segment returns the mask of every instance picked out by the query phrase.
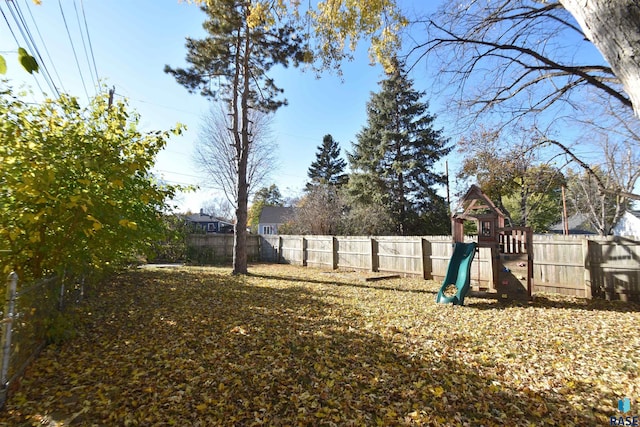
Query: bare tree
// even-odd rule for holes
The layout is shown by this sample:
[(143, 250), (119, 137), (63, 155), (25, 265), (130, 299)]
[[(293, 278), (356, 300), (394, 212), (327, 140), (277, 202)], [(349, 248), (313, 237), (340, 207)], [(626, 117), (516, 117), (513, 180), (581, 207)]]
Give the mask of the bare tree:
[[(574, 208), (588, 215), (589, 220), (598, 233), (607, 235), (629, 207), (631, 200), (639, 198), (633, 192), (640, 178), (640, 122), (633, 116), (633, 112), (614, 103), (596, 99), (592, 100), (591, 106), (595, 106), (604, 113), (594, 117), (590, 110), (585, 110), (583, 115), (573, 120), (585, 131), (574, 144), (569, 145), (552, 138), (541, 137), (539, 142), (549, 144), (558, 149), (559, 153), (567, 158), (567, 163), (576, 163), (582, 168), (583, 174), (573, 173), (570, 180), (574, 182), (571, 189)], [(585, 154), (579, 157), (576, 153), (586, 141), (599, 148), (594, 155)], [(589, 161), (581, 159), (589, 157)]]
[(528, 113), (538, 113), (551, 107), (572, 105), (581, 100), (581, 88), (592, 87), (630, 108), (632, 104), (614, 71), (602, 58), (594, 58), (592, 43), (588, 41), (577, 22), (559, 1), (509, 0), (467, 1), (455, 0), (443, 6), (434, 16), (422, 21), (426, 26), (427, 41), (417, 45), (410, 56), (417, 56), (416, 61), (427, 55), (440, 63), (439, 74), (446, 86), (455, 88), (461, 106), (474, 116), (489, 111), (512, 114), (516, 118)]
[(587, 38), (593, 42), (598, 48), (624, 86), (625, 90), (629, 95), (637, 117), (640, 117), (640, 30), (640, 3), (636, 0), (590, 0), (560, 0), (563, 6), (572, 14), (579, 24)]
[(394, 235), (394, 229), (392, 219), (387, 209), (379, 204), (365, 204), (354, 202), (348, 204), (344, 217), (340, 234), (361, 236), (364, 235)]
[(234, 206), (225, 198), (219, 198), (217, 197), (212, 199), (208, 200), (203, 203), (202, 208), (203, 213), (207, 214), (214, 217), (228, 221), (233, 221), (233, 216)]
[[(609, 194), (601, 192), (599, 182), (593, 178), (594, 175), (583, 170), (577, 172), (571, 169), (567, 171), (567, 199), (570, 211), (574, 214), (580, 214), (585, 216), (592, 229), (600, 235), (608, 235), (620, 216), (620, 204), (616, 203), (616, 198)], [(606, 175), (599, 167), (595, 166), (591, 171), (599, 176), (599, 180), (606, 183), (612, 178)]]
[[(613, 132), (624, 123), (635, 127), (638, 121), (633, 116), (632, 100), (625, 92), (629, 85), (595, 50), (583, 31), (586, 21), (575, 20), (576, 9), (565, 10), (564, 3), (579, 3), (578, 9), (593, 9), (593, 4), (616, 3), (600, 1), (591, 2), (520, 0), (503, 0), (469, 1), (455, 0), (453, 5), (449, 3), (424, 22), (427, 29), (428, 41), (417, 46), (412, 52), (421, 58), (426, 55), (439, 61), (441, 76), (447, 88), (452, 88), (463, 113), (474, 122), (481, 116), (487, 121), (494, 112), (501, 127), (515, 121), (527, 121), (526, 126), (543, 129), (536, 132), (539, 143), (554, 146), (570, 160), (583, 168), (602, 192), (620, 196), (638, 198), (630, 187), (617, 180), (604, 180), (590, 169), (589, 161), (576, 150), (574, 146), (550, 135), (554, 134), (553, 126), (566, 128), (566, 119), (553, 123), (560, 116), (577, 117), (583, 110), (588, 111), (590, 133)], [(622, 20), (626, 23), (640, 21), (638, 5), (628, 5), (627, 16), (617, 16), (613, 23)], [(610, 158), (609, 151), (614, 145), (600, 142), (591, 146), (600, 151), (602, 158)], [(617, 124), (605, 118), (613, 108), (627, 117)], [(625, 48), (627, 41), (616, 47), (619, 55), (640, 56)], [(624, 160), (618, 155), (616, 159), (623, 162), (616, 166), (612, 163), (604, 169), (612, 172), (624, 168)], [(620, 61), (626, 63), (621, 67), (633, 69), (638, 58)], [(592, 101), (593, 97), (604, 99), (608, 106), (604, 107)], [(581, 145), (593, 143), (593, 137), (581, 139)], [(636, 24), (631, 42), (639, 38)], [(623, 10), (611, 5), (618, 15), (623, 14)], [(597, 29), (590, 29), (602, 33), (606, 28), (602, 25)], [(623, 0), (619, 4), (629, 3)]]
[[(237, 209), (237, 189), (238, 169), (237, 154), (234, 144), (234, 138), (231, 128), (231, 120), (225, 103), (218, 103), (213, 105), (208, 115), (203, 119), (194, 153), (194, 162), (201, 173), (206, 177), (202, 187), (221, 190), (233, 207)], [(271, 133), (271, 124), (272, 116), (257, 110), (251, 110), (249, 118), (249, 130), (250, 138), (247, 171), (247, 178), (248, 194), (250, 195), (258, 188), (265, 185), (271, 172), (276, 168), (277, 162), (276, 151), (277, 147)]]
[[(640, 179), (640, 121), (629, 110), (607, 100), (594, 97), (589, 106), (584, 110), (581, 118), (576, 119), (581, 128), (586, 130), (580, 139), (584, 140), (588, 138), (594, 139), (601, 148), (602, 157), (598, 156), (598, 164), (612, 176), (612, 184), (602, 190), (618, 197), (639, 199), (637, 195), (632, 194), (637, 183)], [(597, 116), (593, 114), (593, 105), (598, 105), (603, 113)], [(622, 200), (623, 205), (627, 200)]]
[(292, 233), (299, 234), (330, 235), (335, 235), (341, 230), (345, 208), (344, 198), (339, 190), (336, 186), (324, 183), (318, 183), (309, 189), (305, 194), (296, 204), (293, 217), (290, 225)]

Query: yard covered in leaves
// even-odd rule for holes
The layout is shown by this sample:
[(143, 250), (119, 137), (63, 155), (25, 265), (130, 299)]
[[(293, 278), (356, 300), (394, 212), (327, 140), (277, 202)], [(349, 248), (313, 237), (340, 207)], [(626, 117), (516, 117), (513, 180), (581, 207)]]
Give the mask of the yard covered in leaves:
[(58, 346), (48, 346), (30, 368), (0, 415), (0, 425), (355, 425), (520, 425), (609, 425), (609, 416), (619, 416), (617, 400), (623, 397), (640, 398), (640, 307), (627, 303), (541, 298), (530, 304), (500, 304), (492, 300), (469, 298), (464, 308), (434, 303), (438, 283), (406, 278), (372, 282), (360, 281), (356, 274), (342, 274), (289, 266), (256, 265), (249, 277), (233, 277), (226, 268), (194, 268), (139, 270), (120, 275), (91, 294), (83, 311), (85, 321), (75, 339)]

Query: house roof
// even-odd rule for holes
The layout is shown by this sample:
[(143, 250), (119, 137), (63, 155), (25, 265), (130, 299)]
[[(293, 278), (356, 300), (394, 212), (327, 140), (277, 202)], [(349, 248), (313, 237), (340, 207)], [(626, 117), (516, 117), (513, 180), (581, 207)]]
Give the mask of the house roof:
[(268, 224), (283, 224), (292, 218), (294, 207), (270, 206), (264, 206), (260, 214), (259, 223)]
[[(578, 214), (571, 215), (568, 219), (568, 224), (569, 234), (595, 234), (590, 223), (587, 214), (576, 213)], [(563, 225), (562, 221), (559, 222), (549, 227), (549, 233), (559, 234), (563, 234)]]
[(226, 224), (232, 224), (227, 220), (226, 220), (210, 215), (201, 212), (184, 216), (186, 220), (195, 223), (205, 223), (218, 222)]
[(488, 210), (494, 213), (499, 217), (504, 218), (505, 216), (503, 212), (498, 208), (495, 205), (489, 197), (481, 191), (480, 187), (474, 184), (473, 184), (461, 200), (459, 206), (454, 212), (454, 217), (464, 219), (468, 219), (473, 218), (475, 211), (479, 211)]

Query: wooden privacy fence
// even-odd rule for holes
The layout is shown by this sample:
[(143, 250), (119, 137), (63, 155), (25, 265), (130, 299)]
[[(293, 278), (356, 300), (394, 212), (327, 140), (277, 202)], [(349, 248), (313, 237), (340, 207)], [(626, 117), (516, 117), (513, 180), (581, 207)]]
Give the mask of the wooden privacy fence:
[[(361, 236), (266, 236), (261, 236), (260, 259), (265, 262), (284, 263), (331, 269), (352, 269), (394, 273), (422, 277), (426, 279), (443, 280), (445, 275), (452, 252), (452, 236), (416, 236), (412, 237), (392, 236), (365, 237)], [(471, 278), (475, 283), (488, 287), (492, 281), (491, 258), (490, 248), (480, 248), (479, 254), (474, 261)]]
[[(251, 235), (248, 239), (249, 259), (266, 262), (285, 263), (328, 269), (352, 269), (402, 274), (440, 281), (444, 278), (452, 252), (452, 236), (411, 236), (407, 237), (389, 236), (382, 237), (368, 236), (277, 236), (271, 235), (259, 236)], [(640, 240), (617, 237), (540, 235), (534, 235), (532, 243), (533, 257), (533, 293), (544, 292), (577, 296), (640, 301)], [(220, 260), (231, 260), (233, 235), (203, 235), (190, 237), (189, 242), (200, 250), (208, 251)], [(480, 288), (495, 289), (492, 271), (493, 262), (489, 248), (481, 248), (472, 263), (471, 274), (471, 283)]]
[[(188, 262), (198, 264), (214, 264), (231, 262), (233, 258), (233, 244), (234, 236), (231, 234), (192, 234), (187, 236), (186, 242), (187, 248), (186, 258)], [(250, 235), (247, 239), (247, 252), (249, 261), (260, 261), (260, 236), (254, 235)]]
[(634, 239), (611, 236), (554, 236), (536, 235), (533, 242), (534, 260), (534, 290), (540, 292), (558, 293), (577, 296), (640, 301), (640, 238)]

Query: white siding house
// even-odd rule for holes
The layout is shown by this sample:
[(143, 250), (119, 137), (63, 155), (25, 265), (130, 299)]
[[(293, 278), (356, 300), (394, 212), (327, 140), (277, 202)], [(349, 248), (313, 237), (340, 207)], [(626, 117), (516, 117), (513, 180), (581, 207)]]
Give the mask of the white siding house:
[(640, 209), (635, 211), (627, 211), (613, 228), (612, 233), (617, 236), (628, 237), (634, 237), (640, 239)]
[(264, 206), (261, 212), (258, 225), (258, 234), (267, 235), (273, 235), (278, 234), (278, 227), (282, 225), (291, 219), (293, 215), (293, 207), (269, 206)]

